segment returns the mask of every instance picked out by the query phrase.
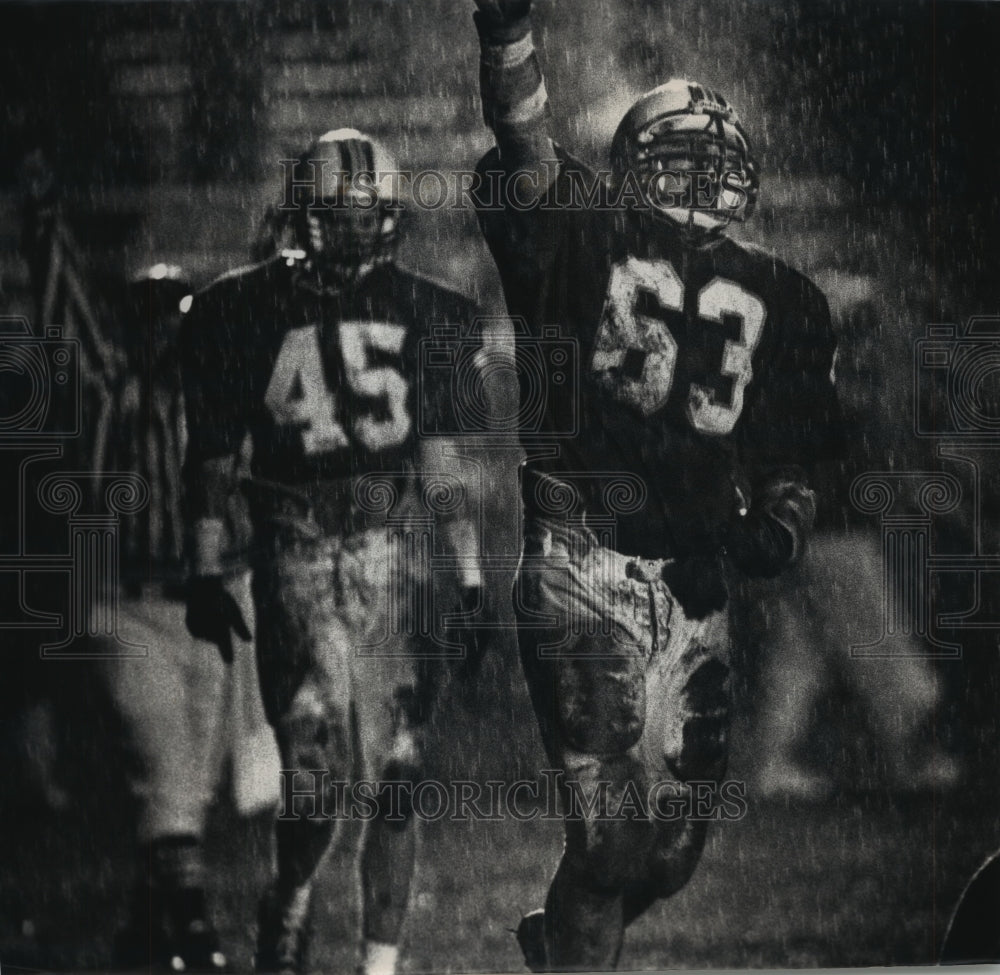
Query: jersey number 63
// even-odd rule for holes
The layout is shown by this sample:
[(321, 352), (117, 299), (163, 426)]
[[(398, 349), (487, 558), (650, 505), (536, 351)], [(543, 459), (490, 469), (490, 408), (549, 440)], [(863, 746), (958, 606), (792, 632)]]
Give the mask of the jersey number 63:
[[(591, 367), (598, 385), (610, 395), (649, 416), (663, 408), (671, 394), (678, 354), (678, 341), (668, 325), (671, 318), (684, 315), (684, 285), (670, 262), (662, 259), (648, 260), (631, 256), (613, 267), (600, 327), (596, 337)], [(716, 277), (703, 287), (697, 297), (696, 309), (699, 323), (724, 323), (735, 320), (739, 325), (739, 338), (725, 340), (717, 373), (729, 380), (728, 402), (711, 386), (692, 382), (687, 392), (685, 415), (695, 430), (712, 436), (731, 433), (742, 411), (745, 390), (752, 377), (752, 355), (761, 337), (766, 311), (761, 300), (731, 280)]]

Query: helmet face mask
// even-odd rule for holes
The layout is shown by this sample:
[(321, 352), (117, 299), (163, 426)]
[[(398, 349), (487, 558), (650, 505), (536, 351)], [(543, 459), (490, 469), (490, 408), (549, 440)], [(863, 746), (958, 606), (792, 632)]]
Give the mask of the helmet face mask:
[(323, 203), (303, 208), (296, 220), (296, 240), (312, 268), (326, 285), (345, 285), (361, 277), (376, 266), (392, 259), (398, 237), (399, 212), (382, 204), (362, 206), (356, 203)]
[(356, 130), (342, 129), (328, 132), (300, 156), (291, 170), (286, 196), (294, 211), (291, 222), (297, 247), (304, 252), (307, 265), (320, 289), (337, 291), (362, 277), (378, 265), (392, 261), (398, 239), (401, 210), (390, 179), (396, 172), (395, 162), (381, 144)]
[(618, 179), (624, 179), (627, 173), (635, 174), (653, 217), (669, 224), (689, 244), (697, 246), (709, 243), (720, 235), (732, 221), (744, 222), (753, 212), (759, 187), (757, 169), (745, 131), (732, 108), (722, 97), (694, 83), (675, 79), (641, 97), (623, 119), (612, 142), (612, 167)]

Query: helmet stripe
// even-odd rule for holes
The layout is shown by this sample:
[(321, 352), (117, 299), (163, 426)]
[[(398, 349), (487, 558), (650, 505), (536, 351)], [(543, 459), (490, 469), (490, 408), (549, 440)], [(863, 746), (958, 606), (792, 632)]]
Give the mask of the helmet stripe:
[(363, 153), (359, 140), (351, 139), (347, 143), (351, 161), (351, 168), (349, 174), (349, 178), (354, 178), (363, 168)]
[(352, 172), (352, 160), (349, 146), (347, 141), (343, 140), (338, 140), (337, 145), (341, 158), (341, 163), (342, 171), (346, 173)]
[(372, 142), (366, 139), (362, 143), (365, 160), (364, 169), (368, 172), (374, 173), (376, 169), (376, 165), (374, 149)]

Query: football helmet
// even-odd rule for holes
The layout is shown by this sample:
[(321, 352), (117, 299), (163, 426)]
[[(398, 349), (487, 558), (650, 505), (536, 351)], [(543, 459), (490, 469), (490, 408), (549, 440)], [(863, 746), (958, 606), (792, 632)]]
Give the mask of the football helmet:
[(673, 79), (641, 96), (621, 120), (611, 143), (611, 167), (619, 182), (634, 174), (653, 215), (669, 221), (689, 243), (702, 244), (717, 236), (732, 220), (743, 221), (753, 213), (759, 190), (758, 168), (752, 153), (749, 139), (734, 109), (721, 95), (695, 82), (682, 79)]
[(381, 142), (355, 129), (343, 128), (327, 132), (307, 148), (286, 171), (285, 203), (282, 209), (288, 212), (295, 245), (323, 288), (337, 290), (392, 258), (398, 238), (401, 203), (399, 198), (398, 169), (394, 158)]

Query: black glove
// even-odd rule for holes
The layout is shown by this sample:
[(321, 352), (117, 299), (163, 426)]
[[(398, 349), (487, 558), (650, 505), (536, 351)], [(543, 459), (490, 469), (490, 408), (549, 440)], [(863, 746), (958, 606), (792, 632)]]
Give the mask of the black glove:
[(662, 569), (661, 577), (689, 619), (699, 620), (714, 612), (724, 608), (729, 598), (719, 558), (715, 556), (702, 556), (675, 560), (666, 564)]
[(736, 523), (731, 530), (726, 541), (726, 551), (735, 566), (747, 576), (769, 578), (776, 576), (791, 562), (794, 551), (794, 543), (790, 532), (780, 522), (765, 516), (749, 516)]
[(807, 535), (815, 519), (816, 509), (816, 496), (801, 479), (780, 476), (768, 484), (754, 501), (746, 515), (735, 519), (725, 541), (725, 550), (735, 566), (748, 576), (770, 578), (779, 574), (783, 569), (797, 560), (804, 549)]
[(191, 636), (216, 644), (224, 661), (231, 664), (233, 657), (232, 632), (247, 642), (251, 640), (252, 636), (237, 602), (226, 589), (221, 576), (198, 576), (191, 579), (188, 584), (185, 622)]
[(527, 28), (524, 23), (531, 13), (531, 0), (475, 0), (478, 9), (473, 16), (481, 39), (485, 42), (498, 42), (516, 40), (522, 35), (527, 33)]
[(532, 4), (531, 0), (475, 0), (478, 12), (482, 17), (492, 22), (505, 24), (517, 21), (522, 19), (530, 14)]
[[(457, 669), (457, 675), (463, 682), (474, 680), (478, 675), (481, 668), (485, 649), (485, 640), (482, 632), (460, 622), (450, 627), (449, 637), (464, 645), (465, 655)], [(483, 606), (483, 590), (481, 585), (460, 586), (458, 596), (459, 610), (464, 614), (473, 614)]]

